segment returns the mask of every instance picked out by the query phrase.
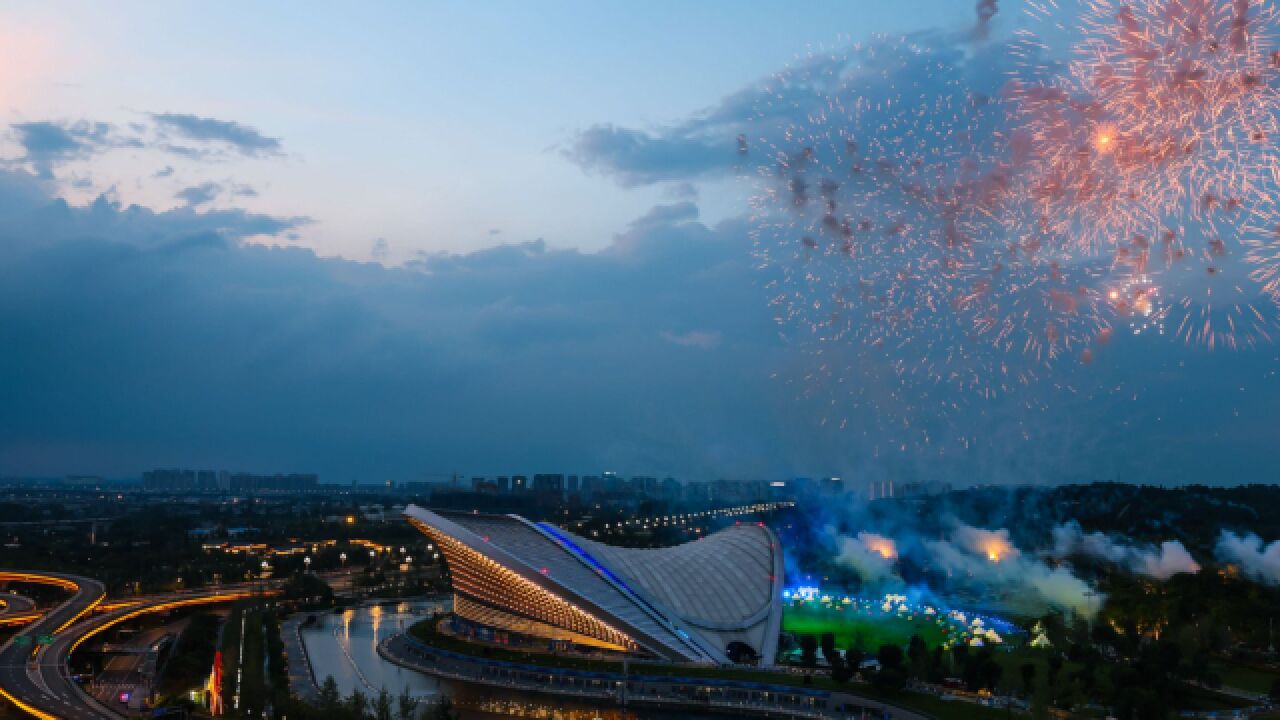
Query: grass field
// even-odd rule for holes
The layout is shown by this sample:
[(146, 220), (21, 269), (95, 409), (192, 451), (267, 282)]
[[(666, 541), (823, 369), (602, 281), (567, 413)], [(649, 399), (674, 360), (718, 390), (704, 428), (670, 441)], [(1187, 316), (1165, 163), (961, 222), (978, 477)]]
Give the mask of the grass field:
[(1214, 665), (1212, 669), (1221, 677), (1224, 686), (1257, 693), (1269, 693), (1273, 685), (1280, 677), (1280, 673), (1276, 673), (1241, 665), (1221, 663)]
[(798, 635), (820, 635), (827, 632), (834, 633), (837, 647), (848, 648), (858, 645), (868, 651), (873, 651), (885, 644), (906, 645), (913, 634), (918, 634), (930, 648), (941, 643), (946, 639), (946, 633), (935, 616), (917, 615), (913, 618), (875, 612), (870, 613), (817, 605), (787, 605), (783, 614), (783, 631)]

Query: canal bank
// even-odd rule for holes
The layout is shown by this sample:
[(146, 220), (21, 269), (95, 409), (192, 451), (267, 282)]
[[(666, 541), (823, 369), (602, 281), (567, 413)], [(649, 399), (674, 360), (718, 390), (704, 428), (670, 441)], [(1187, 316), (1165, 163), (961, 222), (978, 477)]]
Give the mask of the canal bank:
[(509, 691), (549, 694), (623, 706), (675, 710), (689, 710), (757, 717), (811, 719), (873, 717), (889, 720), (925, 720), (926, 716), (872, 699), (825, 690), (724, 679), (611, 673), (549, 667), (476, 657), (431, 646), (405, 633), (399, 633), (380, 642), (377, 649), (381, 656), (394, 664), (440, 678)]
[(356, 689), (369, 696), (384, 687), (394, 696), (406, 688), (421, 701), (428, 704), (441, 696), (449, 697), (461, 720), (496, 720), (500, 718), (526, 718), (540, 720), (719, 720), (700, 713), (666, 711), (652, 708), (620, 708), (610, 701), (549, 695), (463, 682), (428, 674), (388, 661), (377, 652), (376, 645), (441, 608), (441, 603), (431, 600), (418, 600), (384, 604), (371, 602), (337, 612), (302, 614), (289, 618), (281, 627), (288, 659), (290, 686), (296, 696), (314, 704), (319, 685), (332, 675), (344, 697)]

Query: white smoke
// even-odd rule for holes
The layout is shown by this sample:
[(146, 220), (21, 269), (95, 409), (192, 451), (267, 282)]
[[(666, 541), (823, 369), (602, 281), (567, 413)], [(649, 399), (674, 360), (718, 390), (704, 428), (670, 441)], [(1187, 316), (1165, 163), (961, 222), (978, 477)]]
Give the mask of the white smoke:
[(923, 540), (921, 544), (929, 555), (935, 568), (945, 572), (952, 583), (969, 587), (991, 594), (1005, 595), (1009, 602), (1030, 609), (1046, 606), (1073, 610), (1082, 615), (1092, 615), (1101, 603), (1100, 596), (1095, 595), (1088, 584), (1076, 576), (1065, 566), (1051, 567), (1039, 559), (1025, 554), (1011, 542), (1007, 529), (990, 530), (957, 523), (949, 540)]
[(1273, 585), (1280, 584), (1280, 540), (1265, 545), (1260, 537), (1252, 532), (1242, 536), (1225, 530), (1221, 534), (1214, 553), (1220, 561), (1236, 565), (1242, 573), (1258, 581)]
[(1050, 555), (1057, 558), (1062, 558), (1075, 554), (1090, 556), (1108, 561), (1124, 567), (1134, 573), (1165, 580), (1176, 574), (1199, 572), (1200, 567), (1180, 541), (1173, 540), (1163, 542), (1159, 547), (1134, 545), (1115, 540), (1100, 532), (1084, 533), (1078, 522), (1070, 521), (1053, 529), (1054, 545)]
[(893, 540), (875, 533), (863, 531), (852, 537), (836, 534), (833, 528), (828, 528), (828, 532), (836, 537), (837, 551), (837, 562), (856, 571), (864, 584), (882, 586), (897, 586), (903, 583), (894, 566), (896, 558), (896, 546)]

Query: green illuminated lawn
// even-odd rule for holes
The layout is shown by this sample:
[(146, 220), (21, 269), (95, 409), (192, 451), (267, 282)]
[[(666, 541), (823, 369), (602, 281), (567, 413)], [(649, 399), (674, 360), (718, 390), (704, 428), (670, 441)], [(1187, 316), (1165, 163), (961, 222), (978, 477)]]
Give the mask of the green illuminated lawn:
[(917, 615), (914, 619), (878, 613), (869, 615), (855, 611), (824, 607), (819, 605), (787, 605), (783, 614), (783, 630), (798, 636), (807, 634), (817, 636), (827, 632), (834, 633), (837, 647), (844, 648), (854, 647), (860, 638), (863, 649), (873, 652), (883, 644), (906, 645), (913, 634), (918, 634), (930, 648), (941, 643), (947, 638), (945, 632), (934, 616)]

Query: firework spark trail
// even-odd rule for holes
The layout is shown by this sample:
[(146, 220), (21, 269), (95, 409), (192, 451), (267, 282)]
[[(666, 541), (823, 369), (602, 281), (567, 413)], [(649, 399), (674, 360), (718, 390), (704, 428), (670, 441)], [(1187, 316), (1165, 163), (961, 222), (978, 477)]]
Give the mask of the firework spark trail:
[[(821, 363), (812, 377), (849, 388), (884, 383), (884, 377), (856, 379), (870, 363), (897, 379), (898, 388), (879, 395), (899, 405), (903, 425), (920, 410), (957, 407), (964, 397), (930, 394), (934, 386), (987, 398), (1036, 381), (1063, 357), (1090, 363), (1117, 328), (1164, 334), (1208, 348), (1241, 348), (1272, 340), (1280, 295), (1280, 215), (1275, 198), (1280, 166), (1274, 141), (1280, 110), (1279, 18), (1272, 0), (1031, 0), (1028, 23), (1008, 45), (1007, 84), (993, 92), (975, 90), (973, 59), (882, 37), (845, 53), (817, 53), (774, 79), (750, 135), (739, 136), (738, 153), (755, 167), (754, 234), (759, 262), (778, 276), (771, 285), (778, 321), (812, 339)], [(979, 27), (986, 28), (996, 4), (979, 2)]]
[[(1265, 244), (1257, 241), (1259, 219), (1275, 216), (1271, 197), (1277, 159), (1273, 142), (1280, 79), (1274, 58), (1276, 14), (1273, 4), (1225, 0), (1172, 0), (1137, 2), (1085, 0), (1080, 14), (1081, 31), (1065, 73), (1053, 73), (1037, 63), (1045, 48), (1034, 35), (1024, 36), (1018, 54), (1031, 81), (1010, 83), (1016, 125), (1029, 136), (1033, 155), (1021, 191), (1035, 200), (1029, 214), (1083, 254), (1111, 253), (1116, 285), (1132, 285), (1126, 274), (1160, 286), (1169, 303), (1161, 311), (1184, 341), (1215, 347), (1237, 347), (1269, 340), (1275, 313), (1271, 303), (1257, 303), (1256, 281), (1266, 274)], [(1063, 12), (1055, 6), (1032, 6), (1032, 15)], [(1264, 265), (1264, 270), (1251, 272), (1245, 262)]]
[[(822, 342), (859, 341), (888, 355), (904, 379), (975, 389), (985, 396), (1031, 380), (1035, 367), (1014, 367), (1003, 360), (1014, 349), (1043, 364), (1078, 350), (1107, 323), (1098, 316), (1104, 305), (1090, 285), (1097, 268), (1077, 266), (1033, 238), (1008, 243), (997, 213), (1007, 192), (1011, 166), (993, 154), (990, 142), (1006, 112), (997, 99), (969, 91), (957, 67), (929, 59), (908, 42), (882, 41), (855, 49), (858, 61), (849, 77), (813, 77), (808, 68), (849, 67), (850, 61), (810, 64), (776, 79), (775, 99), (794, 98), (794, 87), (820, 88), (819, 109), (758, 140), (754, 150), (773, 160), (762, 164), (756, 205), (756, 241), (762, 264), (783, 270), (774, 300), (782, 323), (803, 327)], [(909, 84), (876, 83), (880, 77), (911, 77)]]

